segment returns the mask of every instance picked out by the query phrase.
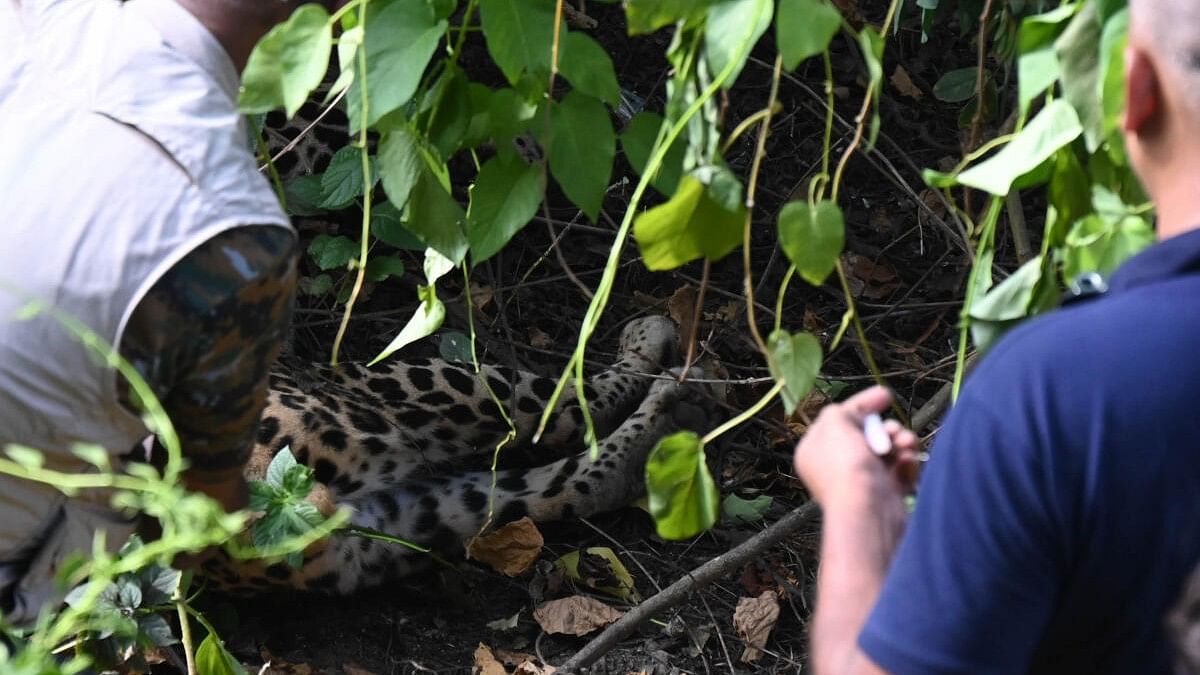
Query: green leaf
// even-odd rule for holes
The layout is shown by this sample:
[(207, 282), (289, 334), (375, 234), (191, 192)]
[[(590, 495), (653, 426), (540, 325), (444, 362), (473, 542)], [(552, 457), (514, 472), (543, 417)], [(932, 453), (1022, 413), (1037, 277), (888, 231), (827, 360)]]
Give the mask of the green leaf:
[(498, 143), (505, 142), (527, 130), (537, 111), (537, 106), (530, 103), (515, 90), (511, 88), (503, 88), (492, 92), (488, 107), (491, 137)]
[(71, 453), (95, 467), (103, 470), (107, 470), (111, 469), (111, 459), (107, 450), (101, 446), (87, 443), (74, 443), (71, 448)]
[(768, 364), (769, 370), (775, 380), (785, 382), (781, 394), (787, 414), (791, 415), (811, 390), (822, 363), (822, 349), (818, 340), (812, 335), (804, 332), (793, 334), (781, 329), (772, 332), (767, 339), (769, 353)]
[(141, 637), (152, 645), (162, 647), (171, 645), (179, 642), (174, 636), (170, 627), (162, 615), (152, 614), (137, 618), (138, 626), (138, 631)]
[(404, 227), (401, 213), (390, 201), (374, 205), (372, 209), (370, 229), (373, 235), (381, 241), (390, 245), (405, 250), (422, 251), (427, 247), (415, 235)]
[(608, 54), (594, 39), (582, 32), (570, 31), (561, 36), (559, 71), (571, 84), (574, 89), (594, 97), (614, 107), (620, 104), (621, 96), (612, 61)]
[(744, 208), (730, 212), (711, 197), (703, 184), (689, 174), (682, 180), (676, 193), (668, 202), (639, 214), (634, 223), (634, 236), (639, 246), (643, 260), (648, 269), (656, 271), (673, 269), (702, 256), (712, 260), (720, 259), (740, 244), (745, 220)]
[(1100, 97), (1102, 75), (1099, 70), (1099, 47), (1102, 37), (1102, 28), (1098, 21), (1096, 2), (1089, 2), (1084, 4), (1055, 43), (1055, 50), (1061, 69), (1060, 80), (1064, 97), (1075, 108), (1089, 152), (1095, 152), (1103, 139), (1103, 112)]
[(430, 171), (423, 170), (412, 190), (406, 209), (405, 227), (429, 247), (434, 248), (456, 264), (462, 261), (468, 251), (469, 245), (465, 232), (466, 213)]
[(283, 482), (285, 474), (292, 468), (299, 466), (289, 447), (285, 446), (276, 453), (269, 465), (267, 470), (265, 482), (269, 485), (279, 488), (283, 488), (284, 484)]
[[(1125, 82), (1124, 55), (1128, 39), (1129, 17), (1128, 9), (1124, 8), (1114, 14), (1104, 23), (1099, 47), (1100, 51), (1100, 59), (1098, 72), (1102, 119), (1101, 134), (1106, 139), (1119, 129), (1125, 101)], [(1116, 145), (1123, 147), (1119, 140)]]
[(966, 101), (975, 96), (978, 71), (976, 67), (968, 67), (949, 71), (939, 78), (933, 88), (933, 94), (938, 100), (949, 103), (957, 103)]
[(1138, 216), (1125, 216), (1113, 223), (1096, 214), (1084, 218), (1074, 224), (1066, 239), (1066, 250), (1063, 263), (1063, 278), (1072, 280), (1081, 274), (1094, 271), (1106, 276), (1123, 262), (1156, 241), (1153, 228), (1146, 220)]
[(326, 234), (320, 234), (311, 241), (307, 250), (309, 255), (321, 270), (344, 269), (349, 265), (350, 261), (356, 259), (360, 251), (360, 244), (344, 236), (333, 236)]
[[(427, 65), (448, 25), (446, 20), (437, 18), (429, 3), (409, 0), (394, 0), (382, 5), (382, 9), (367, 13), (364, 44), (367, 72), (368, 114), (366, 118), (367, 126), (372, 126), (386, 115), (406, 104), (416, 91)], [(360, 84), (356, 78), (346, 96), (351, 132), (358, 132), (362, 118)]]
[(431, 334), (441, 326), (445, 315), (445, 307), (436, 294), (434, 286), (419, 286), (418, 291), (421, 302), (415, 313), (397, 335), (368, 365), (375, 365), (403, 347), (415, 341)]
[[(640, 174), (644, 173), (664, 121), (661, 115), (648, 111), (643, 111), (632, 118), (620, 136), (622, 148), (630, 165)], [(656, 174), (651, 181), (651, 185), (663, 195), (671, 195), (676, 192), (682, 171), (682, 166), (686, 149), (686, 141), (681, 133), (668, 150)]]
[(959, 174), (958, 183), (980, 189), (997, 196), (1005, 196), (1017, 180), (1035, 170), (1058, 150), (1078, 137), (1083, 130), (1074, 108), (1064, 100), (1058, 99), (1048, 104), (1007, 144), (993, 156)]
[(299, 287), (302, 293), (312, 296), (320, 296), (330, 292), (333, 286), (333, 280), (329, 274), (323, 273), (312, 277), (301, 277), (298, 282)]
[(626, 0), (625, 5), (627, 28), (630, 35), (635, 35), (649, 33), (680, 21), (691, 23), (697, 21), (710, 4), (712, 0)]
[(384, 189), (390, 202), (398, 209), (403, 209), (423, 170), (419, 139), (407, 125), (400, 125), (385, 133), (380, 144), (377, 159)]
[(403, 261), (399, 257), (386, 255), (384, 256), (375, 256), (369, 259), (366, 268), (366, 274), (371, 281), (380, 282), (385, 280), (390, 277), (402, 277), (406, 271), (406, 267)]
[(780, 0), (776, 21), (776, 38), (779, 51), (783, 58), (783, 64), (786, 69), (793, 70), (803, 61), (824, 52), (842, 24), (841, 13), (826, 0)]
[(709, 7), (705, 31), (705, 55), (711, 75), (715, 77), (732, 65), (732, 71), (723, 84), (723, 89), (730, 89), (740, 74), (752, 48), (770, 25), (773, 9), (772, 0), (723, 0)]
[[(461, 147), (471, 119), (471, 108), (469, 90), (470, 81), (460, 68), (454, 67), (443, 73), (429, 92), (424, 104), (430, 108), (422, 111), (421, 123), (427, 125), (429, 130), (428, 135), (429, 144), (436, 149), (440, 157), (449, 157)], [(435, 116), (430, 122), (429, 115)], [(436, 109), (431, 108), (436, 102)]]
[(540, 75), (549, 73), (554, 29), (554, 3), (550, 0), (480, 0), (479, 5), (481, 22), (488, 50), (510, 84), (516, 85), (526, 73)]
[(884, 42), (882, 37), (876, 30), (869, 26), (865, 26), (858, 32), (858, 41), (869, 73), (869, 88), (875, 90), (876, 97), (880, 92), (883, 80), (883, 68), (882, 63), (884, 48)]
[(141, 584), (145, 604), (149, 606), (160, 605), (170, 601), (181, 580), (182, 573), (178, 570), (155, 564), (141, 570), (138, 575)]
[[(349, 145), (341, 148), (333, 156), (328, 167), (321, 177), (321, 184), (323, 197), (320, 206), (329, 209), (343, 208), (355, 199), (363, 195), (365, 190), (361, 152), (358, 148)], [(370, 161), (372, 186), (378, 179), (378, 174), (373, 157)]]
[(275, 26), (256, 45), (250, 55), (243, 73), (238, 105), (241, 111), (248, 114), (263, 113), (282, 107), (289, 118), (295, 115), (311, 93), (321, 82), (328, 68), (332, 46), (332, 31), (328, 13), (322, 6), (311, 2), (296, 9), (286, 21)]
[(136, 609), (141, 606), (143, 597), (141, 589), (134, 580), (122, 577), (118, 584), (118, 589), (117, 606), (123, 609), (128, 610)]
[[(986, 295), (974, 301), (970, 308), (970, 324), (972, 340), (979, 350), (986, 350), (1008, 329), (1024, 318), (1036, 312), (1042, 303), (1035, 303), (1035, 292), (1040, 288), (1052, 286), (1043, 283), (1044, 271), (1042, 256), (1038, 256), (1028, 261), (1009, 277), (989, 290)], [(1052, 294), (1048, 300), (1053, 300)]]
[(762, 520), (766, 510), (773, 504), (773, 497), (766, 495), (761, 495), (749, 501), (731, 493), (722, 500), (722, 512), (727, 520), (753, 523)]
[[(607, 547), (591, 547), (582, 552), (577, 550), (566, 553), (555, 562), (555, 567), (562, 571), (564, 577), (573, 583), (582, 585), (593, 590), (604, 593), (628, 602), (640, 602), (641, 598), (636, 589), (632, 576), (613, 550)], [(581, 570), (581, 559), (584, 564)]]
[(468, 226), (467, 232), (473, 265), (479, 264), (497, 253), (535, 216), (544, 192), (543, 172), (540, 167), (526, 165), (512, 153), (496, 156), (484, 163), (470, 191), (470, 203), (467, 214)]
[(719, 494), (706, 464), (703, 445), (699, 436), (692, 431), (681, 431), (661, 439), (652, 451), (647, 461), (645, 471), (649, 509), (655, 521), (658, 536), (668, 540), (687, 539), (711, 528), (717, 519)]
[(609, 116), (603, 104), (596, 99), (573, 90), (551, 109), (551, 121), (552, 139), (549, 143), (549, 164), (551, 172), (567, 196), (594, 221), (598, 215), (611, 175), (616, 143)]
[(15, 445), (8, 445), (5, 449), (5, 453), (14, 461), (18, 464), (27, 469), (37, 469), (43, 467), (45, 463), (45, 457), (40, 451), (27, 447)]
[(1060, 67), (1054, 49), (1054, 42), (1065, 26), (1065, 22), (1072, 17), (1081, 5), (1072, 3), (1043, 14), (1027, 17), (1023, 20), (1018, 35), (1018, 96), (1019, 110), (1022, 115), (1026, 114), (1033, 100), (1057, 81), (1060, 75)]
[(841, 209), (833, 202), (823, 199), (814, 206), (805, 201), (791, 202), (784, 206), (778, 217), (778, 238), (782, 249), (806, 281), (815, 286), (821, 285), (834, 268), (844, 246), (844, 221)]
[(288, 215), (297, 216), (313, 216), (325, 213), (327, 209), (320, 207), (324, 197), (322, 185), (323, 179), (322, 175), (303, 175), (284, 184), (284, 191)]
[(287, 469), (283, 474), (282, 483), (282, 487), (289, 497), (296, 499), (304, 499), (311, 491), (313, 484), (312, 470), (308, 466), (296, 464)]
[(469, 364), (473, 362), (471, 339), (466, 335), (458, 331), (446, 331), (439, 335), (439, 355), (443, 360)]
[(203, 640), (196, 651), (196, 666), (198, 675), (246, 675), (245, 669), (226, 649), (222, 641), (213, 633), (209, 633)]

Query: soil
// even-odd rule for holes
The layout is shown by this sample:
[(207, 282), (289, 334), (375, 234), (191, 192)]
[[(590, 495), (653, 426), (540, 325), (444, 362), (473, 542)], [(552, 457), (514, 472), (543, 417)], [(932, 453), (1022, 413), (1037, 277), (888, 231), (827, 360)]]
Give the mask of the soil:
[[(586, 641), (543, 634), (531, 617), (534, 606), (551, 596), (544, 567), (564, 553), (589, 546), (610, 546), (619, 553), (645, 598), (807, 500), (801, 484), (791, 476), (791, 448), (825, 397), (816, 394), (789, 420), (777, 404), (723, 439), (710, 461), (722, 493), (774, 499), (761, 523), (721, 525), (690, 542), (666, 542), (656, 537), (646, 512), (631, 508), (589, 522), (548, 525), (542, 565), (513, 580), (471, 564), (349, 598), (290, 597), (212, 604), (235, 653), (252, 667), (271, 661), (273, 672), (376, 673), (469, 672), (478, 645), (533, 654), (540, 664), (560, 664)], [(872, 352), (906, 415), (912, 416), (953, 377), (959, 299), (969, 262), (958, 227), (938, 195), (926, 190), (919, 170), (955, 162), (960, 155), (959, 105), (938, 102), (931, 85), (946, 71), (975, 64), (975, 42), (950, 19), (936, 26), (936, 39), (921, 43), (919, 16), (909, 7), (888, 47), (881, 111), (883, 131), (874, 149), (849, 158), (840, 199), (847, 222), (846, 267)], [(807, 623), (812, 606), (818, 523), (765, 555), (753, 565), (703, 590), (613, 649), (592, 673), (796, 672), (805, 666)], [(549, 221), (533, 221), (503, 252), (474, 271), (475, 295), (492, 295), (475, 313), (482, 359), (558, 375), (569, 356), (589, 300), (583, 287), (594, 288), (613, 240), (614, 222), (607, 216), (592, 224), (552, 189)], [(819, 58), (783, 78), (757, 191), (751, 256), (759, 331), (770, 332), (778, 303), (783, 328), (813, 331), (828, 348), (846, 307), (836, 276), (817, 289), (795, 278), (780, 302), (776, 294), (788, 266), (774, 238), (777, 213), (788, 200), (805, 198), (809, 179), (819, 170), (824, 120), (823, 68)], [(709, 270), (696, 354), (727, 377), (726, 399), (730, 411), (742, 411), (770, 389), (769, 373), (747, 330), (741, 249)], [(589, 364), (604, 364), (615, 350), (615, 335), (626, 320), (647, 313), (666, 313), (669, 299), (683, 287), (699, 288), (704, 268), (697, 262), (667, 274), (646, 271), (631, 241), (623, 249), (614, 295), (589, 352)], [(585, 10), (599, 25), (589, 32), (610, 49), (622, 87), (646, 101), (646, 109), (661, 111), (665, 95), (667, 30), (641, 38), (627, 38), (620, 6), (592, 1)], [(343, 358), (366, 359), (378, 352), (414, 310), (417, 276), (372, 286), (355, 313)], [(839, 35), (832, 44), (836, 107), (833, 156), (836, 162), (849, 142), (867, 78), (856, 45)], [(721, 101), (726, 129), (731, 129), (768, 101), (774, 40), (768, 33), (735, 86)], [(761, 659), (746, 664), (731, 619), (739, 598), (777, 592), (782, 610)], [(326, 359), (341, 312), (328, 297), (307, 298), (297, 317), (296, 352), (305, 358)], [(860, 389), (871, 382), (863, 345), (850, 330), (825, 361), (826, 392)], [(604, 203), (606, 215), (619, 220), (637, 179), (618, 158), (617, 183)], [(466, 332), (466, 301), (454, 280), (438, 285), (450, 308), (445, 330)], [(879, 24), (887, 7), (880, 1), (838, 0), (849, 18)], [(748, 133), (726, 155), (734, 172), (747, 176), (757, 133)], [(997, 265), (1012, 270), (1014, 255), (1006, 235), (998, 241)], [(357, 222), (323, 224), (325, 231), (357, 237)], [(438, 351), (438, 337), (409, 348), (408, 354)], [(516, 614), (516, 628), (498, 631), (487, 624)], [(891, 81), (898, 66), (921, 96)], [(463, 63), (476, 79), (494, 77), (466, 58)]]

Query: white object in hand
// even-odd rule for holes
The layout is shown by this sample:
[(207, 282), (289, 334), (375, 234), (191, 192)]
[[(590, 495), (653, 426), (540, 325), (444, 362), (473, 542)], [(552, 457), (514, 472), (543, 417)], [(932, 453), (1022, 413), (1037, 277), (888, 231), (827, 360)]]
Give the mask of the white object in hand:
[(882, 457), (887, 455), (891, 452), (892, 448), (891, 438), (884, 428), (882, 419), (878, 413), (872, 413), (867, 415), (864, 419), (863, 431), (869, 448), (875, 454)]

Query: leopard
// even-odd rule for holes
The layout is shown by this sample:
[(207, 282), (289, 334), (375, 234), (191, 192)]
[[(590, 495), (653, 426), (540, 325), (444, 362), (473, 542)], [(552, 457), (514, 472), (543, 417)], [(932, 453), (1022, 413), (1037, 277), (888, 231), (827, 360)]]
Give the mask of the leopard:
[[(580, 518), (626, 506), (644, 494), (644, 465), (657, 440), (679, 429), (704, 430), (714, 419), (711, 395), (700, 385), (680, 382), (680, 368), (670, 369), (679, 354), (677, 325), (665, 315), (634, 318), (622, 329), (616, 361), (587, 380), (583, 388), (599, 445), (595, 460), (586, 442), (583, 404), (572, 385), (565, 389), (536, 444), (532, 440), (558, 380), (509, 367), (482, 365), (478, 371), (468, 364), (434, 359), (410, 359), (373, 366), (354, 363), (314, 366), (301, 372), (278, 368), (271, 374), (268, 401), (260, 420), (257, 441), (244, 475), (251, 480), (262, 480), (273, 457), (285, 448), (312, 471), (316, 487), (308, 499), (326, 515), (341, 507), (351, 512), (350, 523), (406, 540), (448, 558), (463, 555), (465, 542), (485, 529), (528, 517), (538, 523)], [(346, 596), (428, 568), (434, 557), (404, 546), (337, 532), (305, 550), (301, 565), (258, 560), (235, 561), (225, 552), (203, 563), (203, 571), (223, 592), (245, 595), (284, 589)], [(495, 471), (469, 468), (488, 458), (511, 429), (515, 432), (514, 446), (530, 447), (545, 463)]]

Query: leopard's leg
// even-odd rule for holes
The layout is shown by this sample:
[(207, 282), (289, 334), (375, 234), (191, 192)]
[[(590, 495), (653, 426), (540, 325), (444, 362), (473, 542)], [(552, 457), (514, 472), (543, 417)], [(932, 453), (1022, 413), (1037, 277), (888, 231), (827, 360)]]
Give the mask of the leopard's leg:
[[(624, 506), (644, 493), (643, 467), (649, 452), (661, 437), (681, 427), (703, 427), (712, 421), (692, 386), (659, 379), (636, 411), (620, 427), (601, 442), (599, 458), (594, 464), (586, 452), (534, 469), (499, 471), (490, 505), (491, 473), (477, 471), (443, 479), (410, 480), (392, 489), (368, 495), (358, 506), (353, 523), (390, 534), (455, 557), (462, 554), (463, 543), (483, 527), (491, 505), (494, 525), (529, 516), (539, 522), (586, 516)], [(335, 536), (297, 572), (276, 568), (275, 573), (286, 577), (272, 580), (307, 590), (347, 593), (429, 566), (430, 556), (396, 545), (353, 537)]]
[[(300, 462), (313, 468), (318, 482), (328, 487), (336, 500), (358, 499), (365, 494), (399, 483), (420, 470), (491, 452), (509, 430), (482, 379), (507, 409), (517, 431), (516, 445), (530, 441), (557, 381), (552, 378), (488, 366), (478, 375), (461, 365), (429, 360), (419, 365), (400, 363), (375, 371), (348, 363), (341, 371), (328, 371), (326, 385), (305, 392), (291, 377), (277, 376), (260, 426), (259, 444), (247, 475), (260, 479), (273, 455), (287, 445)], [(593, 377), (587, 384), (588, 405), (599, 436), (607, 435), (644, 398), (652, 380), (643, 374), (660, 372), (677, 350), (677, 329), (667, 317), (645, 317), (629, 323), (623, 331), (618, 361), (608, 370)], [(550, 447), (574, 449), (583, 437), (583, 416), (573, 387), (567, 387), (540, 443)]]

